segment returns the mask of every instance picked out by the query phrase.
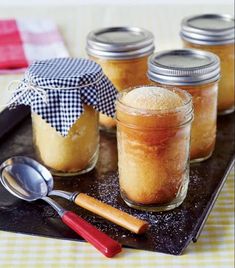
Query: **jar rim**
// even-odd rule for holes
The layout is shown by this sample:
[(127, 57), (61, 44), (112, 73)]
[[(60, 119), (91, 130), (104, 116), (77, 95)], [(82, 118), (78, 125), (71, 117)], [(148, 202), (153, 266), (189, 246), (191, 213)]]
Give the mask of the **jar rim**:
[[(122, 102), (123, 95), (135, 89), (143, 87), (150, 87), (155, 88), (158, 86), (152, 85), (142, 85), (144, 86), (139, 86), (128, 88), (118, 93), (116, 101), (116, 105), (121, 105), (121, 106), (126, 108), (131, 111), (135, 114), (139, 114), (148, 116), (149, 115), (169, 113), (175, 113), (179, 112), (184, 108), (188, 106), (192, 106), (192, 98), (191, 94), (186, 91), (181, 89), (177, 87), (169, 88), (165, 86), (160, 86), (160, 88), (163, 88), (174, 92), (176, 91), (182, 94), (186, 97), (186, 102), (184, 102), (184, 104), (175, 108), (167, 109), (148, 109), (136, 108), (126, 104)], [(192, 110), (194, 109), (190, 109), (190, 112), (194, 111)]]
[[(193, 118), (194, 118), (192, 101), (192, 97), (187, 91), (177, 88), (168, 88), (163, 86), (161, 87), (171, 91), (176, 91), (182, 94), (186, 99), (183, 105), (177, 107), (172, 109), (155, 109), (157, 110), (143, 109), (135, 108), (125, 104), (121, 100), (125, 93), (140, 87), (142, 86), (137, 87), (133, 87), (125, 90), (119, 93), (117, 97), (116, 104), (116, 120), (119, 124), (124, 125), (129, 128), (151, 131), (157, 129), (171, 129), (180, 128), (192, 122)], [(124, 112), (126, 108), (128, 115), (139, 116), (143, 116), (143, 120), (149, 116), (160, 116), (167, 115), (165, 116), (177, 115), (181, 116), (181, 113), (184, 113), (182, 119), (178, 123), (171, 125), (166, 126), (162, 125), (149, 125), (141, 126), (137, 124), (120, 120), (117, 113), (118, 109), (120, 109), (120, 112)], [(144, 87), (155, 87), (157, 86), (151, 85), (144, 85)]]

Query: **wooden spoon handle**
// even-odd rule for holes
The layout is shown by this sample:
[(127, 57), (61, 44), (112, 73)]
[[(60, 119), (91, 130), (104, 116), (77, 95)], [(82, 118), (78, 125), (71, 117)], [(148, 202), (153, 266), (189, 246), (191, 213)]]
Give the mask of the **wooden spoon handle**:
[(137, 234), (140, 234), (146, 231), (148, 227), (148, 223), (133, 216), (127, 213), (113, 207), (98, 200), (83, 193), (79, 193), (76, 197), (74, 201), (76, 204), (102, 217), (133, 232)]

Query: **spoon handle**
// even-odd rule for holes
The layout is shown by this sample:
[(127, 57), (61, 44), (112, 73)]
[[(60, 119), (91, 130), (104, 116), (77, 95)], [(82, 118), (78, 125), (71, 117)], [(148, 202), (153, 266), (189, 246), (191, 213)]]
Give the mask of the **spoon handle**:
[(143, 233), (147, 230), (148, 226), (147, 222), (137, 218), (125, 212), (111, 206), (99, 200), (87, 195), (83, 193), (79, 193), (74, 200), (75, 203), (80, 206), (100, 216), (109, 220), (114, 223), (123, 227), (137, 234), (139, 234)]
[(74, 213), (70, 211), (65, 211), (65, 212), (62, 216), (62, 221), (73, 230), (87, 241), (90, 243), (103, 254), (107, 257), (112, 257), (118, 253), (121, 252), (121, 246), (118, 242), (114, 240), (104, 233), (100, 231), (89, 223), (84, 220)]

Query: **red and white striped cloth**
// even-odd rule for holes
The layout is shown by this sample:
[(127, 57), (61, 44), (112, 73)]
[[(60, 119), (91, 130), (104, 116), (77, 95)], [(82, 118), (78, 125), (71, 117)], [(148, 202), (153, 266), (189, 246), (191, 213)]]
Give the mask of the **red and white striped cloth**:
[(61, 57), (68, 57), (69, 55), (57, 27), (53, 21), (46, 19), (9, 19), (5, 20), (0, 20), (0, 74), (25, 72), (25, 70), (33, 61)]

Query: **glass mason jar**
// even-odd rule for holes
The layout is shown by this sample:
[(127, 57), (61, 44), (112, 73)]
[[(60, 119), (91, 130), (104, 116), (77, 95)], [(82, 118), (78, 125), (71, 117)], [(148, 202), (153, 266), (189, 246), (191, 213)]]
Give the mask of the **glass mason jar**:
[(32, 113), (33, 139), (36, 154), (40, 162), (49, 168), (54, 175), (63, 176), (70, 176), (85, 173), (94, 168), (98, 158), (99, 142), (98, 119), (98, 112), (90, 106), (84, 105), (84, 112), (71, 128), (67, 136), (63, 136), (52, 127), (36, 113)]
[[(119, 93), (116, 105), (117, 133), (118, 149), (118, 165), (121, 195), (124, 201), (131, 207), (142, 210), (153, 211), (161, 211), (173, 209), (181, 204), (186, 196), (189, 178), (189, 157), (190, 135), (191, 123), (193, 116), (191, 97), (187, 92), (179, 89), (172, 89), (166, 90), (177, 94), (182, 100), (182, 106), (170, 109), (146, 109), (143, 103), (143, 108), (134, 108), (124, 102), (125, 95), (137, 88), (129, 90)], [(145, 101), (148, 94), (144, 94), (142, 100)], [(151, 86), (146, 89), (153, 88), (157, 88)]]
[(168, 88), (179, 87), (192, 95), (194, 110), (194, 119), (192, 123), (190, 156), (191, 162), (198, 162), (208, 159), (212, 154), (214, 149), (216, 137), (217, 105), (217, 100), (218, 82), (220, 74), (219, 62), (219, 58), (215, 55), (211, 53), (198, 50), (187, 49), (181, 50), (170, 50), (157, 53), (151, 56), (149, 60), (148, 76), (154, 85), (166, 86)]
[(231, 16), (227, 15), (211, 14), (203, 14), (205, 15), (194, 16), (186, 18), (182, 21), (181, 36), (185, 48), (193, 48), (202, 50), (209, 51), (219, 56), (221, 63), (221, 78), (219, 83), (218, 98), (218, 114), (225, 114), (230, 113), (234, 111), (235, 104), (234, 77), (234, 31), (235, 31), (234, 24), (234, 20)]
[[(153, 36), (149, 31), (135, 27), (112, 27), (91, 31), (87, 37), (87, 52), (90, 58), (102, 66), (103, 71), (112, 82), (119, 92), (127, 88), (142, 85), (146, 85), (149, 81), (146, 74), (147, 72), (147, 65), (148, 57), (154, 50)], [(114, 132), (116, 127), (116, 121), (102, 114), (100, 114), (100, 124), (102, 128), (110, 132)]]

